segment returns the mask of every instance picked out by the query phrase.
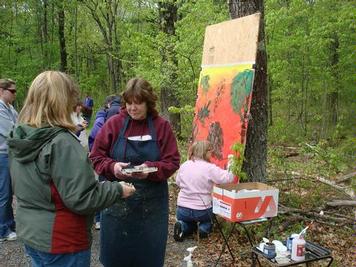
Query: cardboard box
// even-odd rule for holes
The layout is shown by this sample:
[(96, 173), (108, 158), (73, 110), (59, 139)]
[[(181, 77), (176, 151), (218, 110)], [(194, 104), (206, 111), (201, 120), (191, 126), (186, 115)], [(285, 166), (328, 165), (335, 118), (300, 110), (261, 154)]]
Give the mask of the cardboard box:
[(229, 221), (234, 222), (244, 221), (277, 216), (278, 210), (278, 202), (279, 190), (271, 186), (261, 183), (253, 182), (251, 183), (217, 185), (213, 187), (213, 212)]

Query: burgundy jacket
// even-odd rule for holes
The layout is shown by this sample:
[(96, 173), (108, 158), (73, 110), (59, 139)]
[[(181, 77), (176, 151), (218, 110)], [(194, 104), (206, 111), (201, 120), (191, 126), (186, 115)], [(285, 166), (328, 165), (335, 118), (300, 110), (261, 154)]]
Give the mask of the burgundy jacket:
[[(113, 147), (123, 126), (125, 119), (129, 115), (124, 107), (119, 114), (112, 117), (106, 122), (96, 138), (90, 155), (91, 160), (97, 173), (104, 176), (110, 180), (115, 180), (114, 171), (115, 160), (110, 157)], [(157, 115), (153, 117), (153, 125), (156, 131), (158, 145), (160, 152), (160, 161), (153, 161), (155, 162), (146, 161), (145, 164), (149, 167), (158, 167), (158, 172), (148, 174), (147, 179), (154, 181), (162, 181), (166, 180), (179, 168), (180, 158), (176, 140), (171, 127), (168, 121)], [(144, 120), (132, 120), (129, 125), (125, 133), (125, 137), (134, 136), (149, 135), (149, 130), (146, 119)]]

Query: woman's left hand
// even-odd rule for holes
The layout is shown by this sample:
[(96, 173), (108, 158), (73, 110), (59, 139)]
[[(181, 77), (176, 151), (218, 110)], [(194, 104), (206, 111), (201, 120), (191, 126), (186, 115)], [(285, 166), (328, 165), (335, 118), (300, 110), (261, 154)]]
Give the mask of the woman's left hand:
[[(148, 173), (142, 172), (138, 172), (133, 175), (135, 178), (142, 179), (146, 179), (148, 175)], [(143, 164), (136, 166), (136, 168), (147, 168), (147, 165), (146, 164)]]

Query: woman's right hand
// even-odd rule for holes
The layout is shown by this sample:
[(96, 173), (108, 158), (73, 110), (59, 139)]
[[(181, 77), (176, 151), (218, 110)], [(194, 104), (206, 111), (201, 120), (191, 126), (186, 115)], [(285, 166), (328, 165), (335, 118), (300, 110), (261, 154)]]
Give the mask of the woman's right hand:
[(129, 165), (129, 163), (117, 162), (116, 164), (115, 162), (114, 169), (114, 173), (115, 177), (122, 179), (127, 179), (125, 178), (131, 177), (131, 175), (123, 174), (122, 171), (123, 167), (125, 167)]
[(122, 198), (126, 198), (132, 195), (136, 191), (135, 187), (131, 184), (121, 181), (122, 182), (118, 182), (121, 184), (122, 188)]
[(85, 130), (88, 126), (88, 122), (85, 120), (83, 120), (83, 123), (82, 121), (81, 125)]

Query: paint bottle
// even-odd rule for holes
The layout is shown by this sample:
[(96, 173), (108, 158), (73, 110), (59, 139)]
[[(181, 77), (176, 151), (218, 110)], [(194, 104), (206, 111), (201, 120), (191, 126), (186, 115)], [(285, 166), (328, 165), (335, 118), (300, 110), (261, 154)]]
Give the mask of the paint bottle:
[(287, 238), (286, 243), (287, 250), (290, 251), (292, 250), (292, 242), (294, 238), (298, 236), (298, 234), (292, 234), (291, 236)]
[(292, 243), (293, 239), (291, 236), (289, 236), (286, 241), (286, 246), (288, 251), (291, 251), (292, 247)]
[(292, 244), (291, 259), (294, 261), (301, 261), (305, 260), (305, 245), (306, 243), (303, 235), (301, 235), (294, 238), (293, 239)]
[(276, 257), (276, 251), (275, 244), (270, 242), (269, 242), (265, 244), (263, 249), (263, 253), (265, 254), (268, 259), (272, 259)]

